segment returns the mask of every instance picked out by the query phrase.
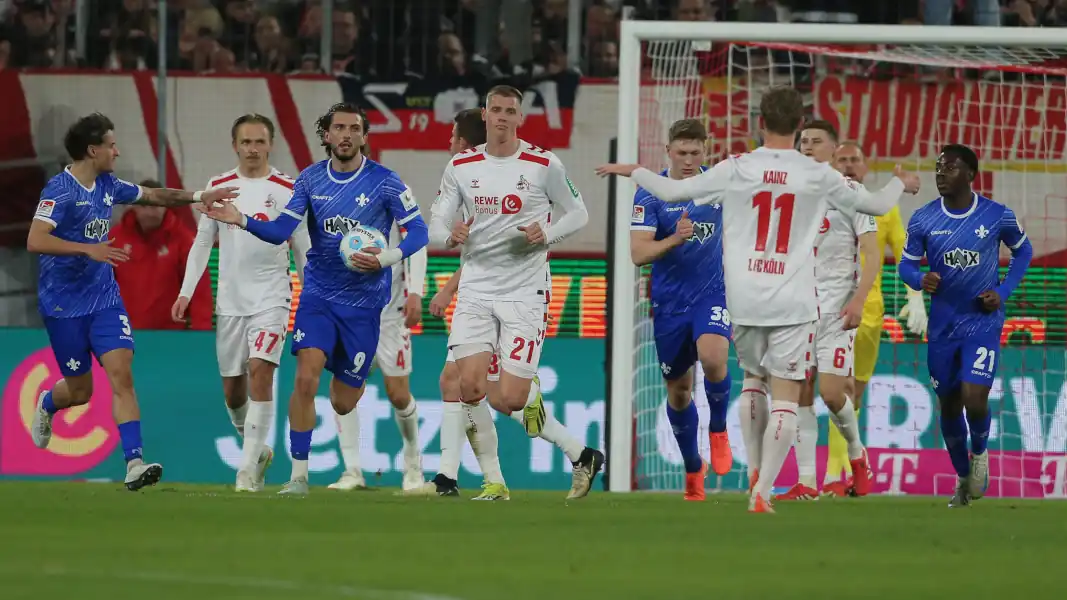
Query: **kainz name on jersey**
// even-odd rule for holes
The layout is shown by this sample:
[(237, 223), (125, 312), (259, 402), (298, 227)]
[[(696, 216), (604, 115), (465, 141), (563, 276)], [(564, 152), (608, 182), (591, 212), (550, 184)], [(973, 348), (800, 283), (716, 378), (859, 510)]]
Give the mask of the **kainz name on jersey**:
[(693, 222), (694, 234), (686, 241), (694, 241), (699, 243), (703, 243), (712, 238), (715, 232), (715, 224), (713, 223)]
[(959, 269), (965, 269), (979, 265), (979, 253), (975, 251), (964, 249), (956, 248), (943, 254), (943, 261), (946, 266)]
[(344, 235), (357, 226), (358, 226), (358, 220), (339, 215), (323, 221), (323, 231), (330, 235)]
[(84, 231), (84, 238), (91, 239), (104, 240), (108, 236), (110, 224), (109, 220), (101, 219), (95, 219), (86, 224)]

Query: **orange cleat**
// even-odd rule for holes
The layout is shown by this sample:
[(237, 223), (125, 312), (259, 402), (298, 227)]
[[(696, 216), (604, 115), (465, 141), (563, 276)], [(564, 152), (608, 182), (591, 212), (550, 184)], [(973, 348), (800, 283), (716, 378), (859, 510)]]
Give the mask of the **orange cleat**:
[(805, 500), (818, 500), (818, 491), (815, 489), (798, 482), (785, 493), (775, 496), (774, 500), (778, 501)]
[(762, 495), (755, 495), (750, 504), (749, 513), (761, 513), (774, 514), (775, 512), (770, 503), (763, 498)]
[(729, 473), (733, 465), (732, 451), (729, 440), (728, 433), (724, 431), (720, 433), (710, 432), (710, 457), (712, 469), (718, 476), (723, 476)]
[(846, 497), (850, 495), (850, 491), (853, 485), (853, 478), (850, 477), (846, 480), (840, 480), (823, 486), (822, 493), (823, 496), (841, 497)]
[(686, 477), (684, 499), (688, 501), (704, 501), (706, 498), (706, 493), (704, 485), (708, 467), (707, 463), (702, 463), (701, 471), (693, 473), (687, 473)]
[(865, 449), (861, 458), (849, 461), (852, 468), (853, 476), (852, 495), (859, 497), (865, 496), (869, 494), (872, 486), (873, 474), (870, 469), (867, 453)]
[(750, 476), (750, 484), (748, 490), (749, 494), (751, 495), (754, 489), (758, 482), (759, 476), (759, 469), (755, 469)]

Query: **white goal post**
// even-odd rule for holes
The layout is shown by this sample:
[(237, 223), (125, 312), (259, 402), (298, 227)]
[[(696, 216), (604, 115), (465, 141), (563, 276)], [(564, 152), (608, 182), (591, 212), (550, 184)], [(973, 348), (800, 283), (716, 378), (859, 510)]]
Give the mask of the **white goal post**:
[[(761, 85), (791, 83), (796, 74), (774, 75), (790, 66), (775, 61), (798, 52), (814, 58), (803, 66), (814, 72), (827, 57), (873, 65), (887, 63), (923, 70), (935, 79), (948, 71), (978, 71), (978, 85), (998, 85), (1035, 86), (1058, 90), (1067, 87), (1061, 80), (1067, 73), (1067, 36), (1062, 29), (802, 24), (663, 22), (626, 20), (621, 25), (619, 57), (618, 139), (616, 163), (641, 163), (651, 168), (664, 166), (662, 152), (651, 165), (641, 143), (661, 150), (670, 121), (696, 114), (655, 114), (649, 127), (642, 111), (653, 88), (674, 85), (701, 87), (706, 73), (680, 73), (697, 59), (692, 54), (712, 45), (729, 46), (726, 69), (718, 77), (727, 81), (726, 103), (734, 102), (733, 90), (748, 86), (738, 100), (747, 106), (726, 108), (727, 119), (754, 115), (750, 99)], [(653, 392), (642, 391), (636, 382), (642, 365), (655, 360), (654, 348), (640, 348), (648, 326), (635, 312), (647, 293), (630, 258), (629, 236), (634, 186), (630, 178), (617, 178), (614, 214), (614, 245), (609, 250), (613, 276), (609, 284), (612, 314), (611, 339), (608, 490), (618, 493), (635, 490), (635, 463), (639, 462), (635, 413), (636, 393), (649, 394), (661, 411), (666, 394), (657, 373)], [(1054, 250), (1062, 250), (1067, 236), (1067, 210), (1067, 177), (1058, 177), (1063, 189), (1057, 191), (1055, 183), (1021, 182), (1034, 171), (1048, 176), (1067, 174), (1067, 156), (1046, 142), (1034, 142), (1029, 164), (1019, 167), (1006, 164), (1017, 156), (978, 156), (1000, 160), (996, 169), (1012, 175), (997, 184), (1002, 197), (1014, 197), (1027, 205), (1029, 214), (1020, 214), (1033, 238), (1050, 239)], [(754, 47), (770, 58), (769, 78), (752, 78), (755, 67), (734, 65), (735, 48), (744, 53)], [(1003, 119), (1005, 124), (983, 125), (995, 129), (1025, 127), (1022, 117), (990, 116), (983, 111), (983, 119)], [(901, 157), (906, 167), (931, 169), (929, 153)], [(1038, 430), (1066, 425), (1046, 410), (1038, 409)], [(681, 467), (676, 465), (675, 474), (662, 474), (664, 484), (653, 489), (681, 488)], [(920, 198), (923, 203), (937, 196), (929, 172)], [(736, 132), (736, 127), (726, 126), (726, 135), (736, 135), (752, 148), (754, 132)], [(650, 47), (670, 55), (657, 71)], [(925, 362), (902, 356), (901, 361), (925, 374)], [(1026, 133), (1039, 138), (1054, 127), (1042, 119), (1039, 130)], [(738, 140), (716, 140), (726, 152), (733, 152)], [(698, 91), (681, 89), (683, 106)], [(1000, 105), (1025, 103), (1025, 92), (1015, 101), (1000, 99)], [(1063, 356), (1043, 368), (1062, 370)], [(936, 139), (932, 143), (970, 142), (964, 139)], [(745, 121), (746, 128), (755, 128), (755, 118)], [(1067, 105), (1042, 109), (1067, 111)], [(1056, 124), (1055, 136), (1067, 136)], [(735, 376), (735, 397), (741, 381)], [(1043, 225), (1045, 229), (1035, 235), (1034, 229)], [(1029, 78), (1037, 78), (1044, 83), (1031, 83)]]

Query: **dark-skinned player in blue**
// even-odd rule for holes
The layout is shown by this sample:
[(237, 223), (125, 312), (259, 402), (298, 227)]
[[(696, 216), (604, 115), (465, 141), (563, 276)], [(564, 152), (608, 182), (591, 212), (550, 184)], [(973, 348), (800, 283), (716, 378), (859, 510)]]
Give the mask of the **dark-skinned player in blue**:
[[(317, 123), (318, 132), (329, 158), (305, 168), (295, 182), (292, 198), (275, 221), (262, 222), (242, 214), (230, 203), (200, 207), (208, 217), (244, 228), (259, 239), (278, 245), (286, 242), (305, 216), (312, 245), (307, 255), (304, 287), (295, 317), (291, 351), (297, 358), (296, 375), (289, 408), (292, 475), (280, 494), (308, 494), (308, 459), (316, 416), (314, 401), (324, 368), (333, 374), (329, 393), (334, 410), (342, 416), (356, 409), (378, 344), (381, 312), (391, 298), (391, 266), (423, 248), (428, 242), (428, 230), (412, 192), (393, 171), (367, 158), (363, 153), (368, 131), (367, 117), (356, 105), (342, 103), (334, 105)], [(372, 247), (351, 256), (352, 270), (342, 259), (338, 247), (343, 236), (355, 225), (369, 226), (387, 235), (394, 221), (408, 231), (397, 247), (382, 251)]]
[[(962, 144), (945, 145), (936, 163), (936, 184), (941, 197), (917, 209), (910, 218), (899, 274), (905, 283), (932, 295), (928, 334), (928, 367), (931, 381), (940, 403), (942, 436), (959, 480), (949, 507), (962, 507), (983, 496), (990, 478), (987, 445), (991, 422), (987, 399), (999, 364), (1000, 340), (1005, 318), (1004, 304), (1023, 279), (1034, 252), (1012, 209), (974, 192), (971, 186), (980, 169), (975, 152)], [(1002, 242), (1012, 252), (1011, 264), (1002, 282), (998, 277), (999, 253)], [(920, 261), (925, 255), (930, 269), (925, 274), (920, 271)]]
[[(641, 188), (635, 195), (631, 226), (631, 257), (636, 266), (652, 264), (651, 289), (654, 334), (658, 356), (668, 392), (667, 415), (683, 458), (686, 475), (684, 499), (698, 501), (706, 498), (704, 483), (707, 467), (699, 453), (697, 408), (692, 400), (693, 366), (699, 359), (704, 372), (704, 386), (710, 410), (711, 467), (719, 476), (728, 473), (733, 461), (726, 426), (731, 384), (727, 365), (731, 332), (730, 319), (726, 304), (722, 256), (722, 209), (717, 204), (665, 203)], [(671, 166), (663, 175), (678, 179), (695, 176), (703, 170), (707, 132), (699, 120), (685, 119), (674, 122), (669, 131), (667, 151)]]

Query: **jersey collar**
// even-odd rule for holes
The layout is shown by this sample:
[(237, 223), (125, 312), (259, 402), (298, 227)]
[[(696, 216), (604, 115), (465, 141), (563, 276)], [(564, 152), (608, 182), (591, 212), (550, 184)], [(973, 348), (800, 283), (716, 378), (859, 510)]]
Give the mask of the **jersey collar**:
[(944, 203), (944, 197), (939, 198), (942, 212), (947, 216), (954, 219), (963, 219), (969, 217), (976, 209), (978, 205), (978, 196), (976, 192), (972, 191), (972, 203), (969, 209), (965, 213), (959, 214), (954, 213), (947, 209)]

